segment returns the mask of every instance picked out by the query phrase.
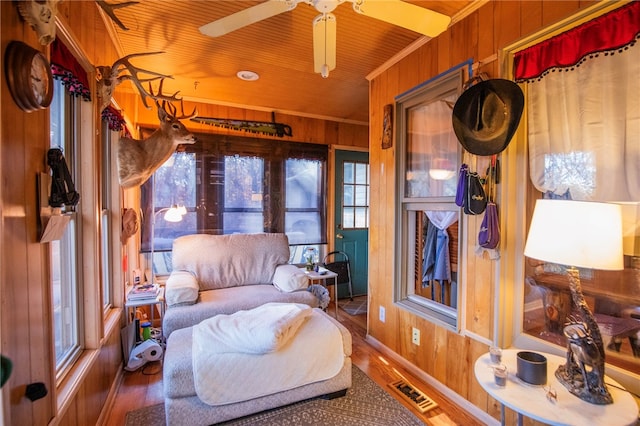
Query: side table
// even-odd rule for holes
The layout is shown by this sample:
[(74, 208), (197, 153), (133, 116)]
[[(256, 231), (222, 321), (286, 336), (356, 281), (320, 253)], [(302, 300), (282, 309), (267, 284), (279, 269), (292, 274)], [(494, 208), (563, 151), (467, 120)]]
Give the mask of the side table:
[(338, 317), (338, 305), (337, 280), (338, 274), (329, 270), (325, 268), (320, 267), (318, 272), (314, 271), (308, 271), (304, 268), (301, 268), (309, 278), (311, 284), (317, 283), (326, 287), (328, 279), (333, 279), (334, 291), (335, 319), (339, 318)]
[[(143, 306), (151, 306), (151, 322), (153, 325), (154, 319), (154, 306), (158, 304), (158, 308), (160, 316), (160, 321), (164, 316), (165, 309), (164, 296), (165, 287), (160, 285), (160, 290), (155, 298), (140, 299), (132, 300), (126, 300), (125, 305), (127, 316), (127, 325), (131, 322), (133, 317), (135, 317), (135, 308)], [(132, 287), (127, 287), (127, 295), (131, 288)], [(160, 338), (162, 341), (162, 329), (160, 328), (161, 333)]]
[[(517, 377), (517, 353), (523, 349), (507, 349), (502, 351), (502, 364), (506, 365), (508, 372), (506, 385), (501, 387), (495, 384), (489, 352), (476, 359), (474, 369), (475, 377), (484, 390), (502, 404), (502, 418), (501, 425), (505, 424), (503, 407), (507, 406), (518, 413), (518, 425), (522, 425), (522, 417), (526, 416), (541, 422), (552, 425), (595, 425), (612, 426), (635, 425), (638, 417), (638, 407), (633, 397), (617, 382), (606, 375), (605, 380), (614, 402), (607, 405), (596, 405), (582, 400), (569, 392), (555, 377), (555, 372), (558, 366), (565, 363), (565, 358), (542, 352), (536, 351), (547, 358), (547, 382), (545, 386), (528, 384)], [(555, 390), (557, 394), (557, 400), (547, 399), (545, 387)]]

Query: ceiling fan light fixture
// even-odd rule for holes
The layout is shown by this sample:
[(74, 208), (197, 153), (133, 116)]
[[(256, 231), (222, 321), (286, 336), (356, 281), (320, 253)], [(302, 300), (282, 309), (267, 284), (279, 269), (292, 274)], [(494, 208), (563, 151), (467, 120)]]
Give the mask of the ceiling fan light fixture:
[[(387, 23), (405, 28), (432, 38), (437, 36), (447, 29), (451, 22), (451, 18), (445, 15), (402, 0), (268, 0), (199, 27), (200, 33), (213, 37), (217, 37), (285, 12), (295, 9), (298, 3), (305, 3), (313, 7), (321, 13), (313, 21), (314, 72), (320, 73), (322, 77), (327, 78), (330, 71), (336, 68), (336, 18), (331, 12), (345, 2), (351, 3), (355, 12)], [(238, 78), (250, 81), (257, 79), (257, 74), (252, 78), (242, 78), (238, 72)]]
[(327, 78), (331, 70), (335, 69), (336, 65), (336, 20), (334, 15), (330, 13), (317, 15), (313, 22), (313, 37), (314, 59), (314, 72), (320, 73), (323, 78)]
[(321, 69), (320, 73), (323, 78), (328, 78), (329, 74), (329, 69), (327, 64), (323, 64), (321, 68)]
[(454, 163), (447, 159), (438, 157), (439, 158), (435, 158), (430, 166), (429, 175), (432, 179), (437, 180), (448, 180), (456, 176), (456, 172)]
[(239, 79), (245, 81), (255, 81), (259, 79), (259, 75), (256, 72), (247, 70), (239, 70), (236, 75)]
[(345, 0), (312, 0), (312, 4), (318, 12), (323, 13), (329, 13), (333, 11), (338, 5)]

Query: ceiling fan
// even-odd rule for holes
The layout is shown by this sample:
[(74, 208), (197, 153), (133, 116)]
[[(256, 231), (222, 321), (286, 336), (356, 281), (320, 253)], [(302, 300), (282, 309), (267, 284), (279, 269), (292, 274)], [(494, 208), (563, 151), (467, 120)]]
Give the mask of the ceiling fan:
[(434, 37), (446, 30), (451, 20), (449, 16), (399, 0), (269, 0), (259, 4), (204, 25), (199, 28), (202, 34), (213, 37), (218, 37), (257, 22), (294, 9), (300, 3), (305, 3), (313, 6), (320, 13), (313, 21), (314, 71), (326, 78), (336, 65), (336, 18), (331, 12), (339, 5), (346, 2), (352, 3), (354, 10), (358, 13), (367, 16), (429, 36)]

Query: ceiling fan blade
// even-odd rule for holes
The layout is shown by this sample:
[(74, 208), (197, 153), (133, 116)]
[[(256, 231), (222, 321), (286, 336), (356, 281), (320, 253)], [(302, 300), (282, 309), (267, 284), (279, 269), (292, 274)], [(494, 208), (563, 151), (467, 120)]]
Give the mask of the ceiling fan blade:
[(336, 19), (334, 15), (330, 13), (317, 15), (313, 22), (313, 37), (314, 59), (314, 71), (321, 74), (324, 78), (328, 77), (329, 71), (335, 69), (336, 65)]
[(399, 0), (365, 0), (358, 4), (355, 0), (348, 0), (353, 2), (353, 9), (358, 13), (396, 25), (425, 35), (430, 37), (434, 37), (446, 30), (451, 20), (449, 16)]
[(202, 26), (199, 29), (202, 34), (213, 37), (221, 36), (241, 28), (271, 17), (294, 9), (301, 0), (269, 0), (267, 1), (235, 13)]

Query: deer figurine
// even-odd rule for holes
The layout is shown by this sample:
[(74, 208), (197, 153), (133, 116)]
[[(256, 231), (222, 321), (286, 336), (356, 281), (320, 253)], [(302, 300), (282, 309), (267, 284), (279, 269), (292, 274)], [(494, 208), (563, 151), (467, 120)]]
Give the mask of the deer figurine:
[[(119, 138), (117, 160), (120, 185), (125, 188), (129, 188), (142, 185), (175, 151), (179, 144), (192, 144), (196, 142), (196, 137), (178, 120), (192, 118), (197, 115), (196, 109), (189, 115), (184, 115), (184, 107), (180, 99), (182, 115), (178, 116), (175, 107), (164, 99), (161, 104), (155, 100), (157, 108), (160, 127), (146, 139), (140, 140), (124, 137)], [(173, 99), (177, 100), (174, 94)]]

